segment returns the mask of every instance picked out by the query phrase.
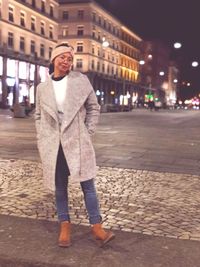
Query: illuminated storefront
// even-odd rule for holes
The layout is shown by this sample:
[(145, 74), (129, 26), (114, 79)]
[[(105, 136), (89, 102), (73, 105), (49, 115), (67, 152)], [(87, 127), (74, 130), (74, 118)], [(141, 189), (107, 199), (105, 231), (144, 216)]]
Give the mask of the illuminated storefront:
[[(25, 103), (25, 101), (31, 105), (35, 105), (35, 84), (38, 84), (38, 82), (44, 82), (48, 76), (48, 68), (44, 66), (41, 66), (27, 62), (9, 58), (7, 58), (4, 62), (3, 57), (0, 57), (0, 102), (1, 106), (6, 107), (10, 107), (17, 103)], [(3, 71), (4, 67), (3, 62), (7, 65), (5, 67), (6, 71), (3, 76)], [(4, 89), (2, 83), (3, 78), (5, 80), (5, 84)], [(3, 93), (5, 97), (3, 102)], [(37, 83), (34, 81), (37, 80)]]

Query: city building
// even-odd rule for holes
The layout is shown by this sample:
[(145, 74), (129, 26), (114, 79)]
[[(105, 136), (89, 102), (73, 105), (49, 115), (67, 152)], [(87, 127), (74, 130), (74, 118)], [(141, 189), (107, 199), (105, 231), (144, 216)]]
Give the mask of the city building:
[(35, 90), (38, 83), (45, 80), (48, 74), (48, 65), (52, 49), (56, 43), (67, 42), (71, 44), (75, 49), (74, 70), (78, 70), (88, 75), (90, 80), (93, 85), (100, 104), (106, 108), (110, 105), (119, 107), (130, 106), (133, 100), (132, 96), (136, 94), (139, 76), (140, 43), (142, 39), (120, 22), (120, 21), (94, 1), (60, 1), (60, 6), (58, 1), (50, 0), (26, 0), (20, 1), (8, 0), (0, 0), (0, 96), (0, 106), (3, 107), (11, 106), (15, 103), (21, 103), (26, 96), (31, 104), (35, 104)]
[(170, 51), (169, 47), (158, 40), (153, 40), (149, 41), (143, 41), (142, 46), (142, 50), (143, 60), (141, 68), (141, 85), (145, 88), (146, 92), (146, 103), (150, 100), (158, 101), (165, 105), (170, 105), (176, 102), (176, 95), (177, 85), (176, 83), (178, 75), (178, 70), (176, 67), (175, 63), (170, 62)]
[(38, 83), (45, 80), (48, 75), (48, 71), (49, 61), (52, 49), (57, 43), (66, 42), (73, 46), (75, 50), (74, 69), (86, 74), (89, 78), (95, 90), (98, 100), (102, 107), (102, 110), (129, 110), (136, 100), (138, 95), (140, 78), (139, 71), (139, 61), (141, 57), (140, 50), (142, 39), (119, 21), (119, 20), (93, 0), (56, 1), (52, 0), (0, 0), (0, 107), (4, 108), (21, 103), (28, 99), (29, 104), (35, 106), (35, 99), (36, 87)]
[(0, 0), (0, 107), (5, 108), (14, 104), (20, 103), (27, 99), (28, 99), (30, 104), (35, 104), (35, 88), (38, 83), (45, 80), (48, 73), (48, 67), (51, 51), (57, 42), (58, 26), (58, 2), (54, 0), (25, 0), (21, 1), (9, 0)]
[(139, 74), (140, 44), (142, 39), (124, 25), (116, 18), (94, 1), (90, 0), (76, 0), (72, 1), (68, 0), (60, 1), (59, 9), (59, 23), (58, 42), (66, 42), (72, 45), (75, 49), (74, 69), (87, 74), (93, 86), (102, 109), (112, 109), (130, 107), (135, 100), (135, 96), (137, 92), (139, 80)]

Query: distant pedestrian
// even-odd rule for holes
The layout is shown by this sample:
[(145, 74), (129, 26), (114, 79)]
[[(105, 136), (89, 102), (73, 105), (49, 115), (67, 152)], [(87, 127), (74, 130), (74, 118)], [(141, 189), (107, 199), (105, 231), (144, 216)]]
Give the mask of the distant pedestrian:
[(148, 102), (148, 106), (151, 111), (154, 109), (155, 109), (155, 104), (153, 100), (151, 100)]
[(60, 231), (58, 243), (60, 247), (67, 247), (71, 245), (70, 228), (70, 217), (68, 203), (68, 182), (80, 182), (84, 197), (86, 208), (88, 213), (92, 231), (95, 238), (101, 240), (102, 246), (114, 238), (114, 234), (110, 231), (105, 231), (102, 227), (98, 201), (94, 181), (96, 174), (96, 161), (94, 149), (92, 144), (91, 137), (94, 134), (100, 111), (97, 101), (96, 95), (86, 75), (71, 70), (73, 62), (74, 52), (73, 48), (65, 43), (56, 46), (52, 52), (51, 59), (51, 72), (53, 72), (46, 82), (39, 84), (37, 88), (37, 94), (35, 115), (38, 147), (43, 167), (44, 184), (50, 189), (55, 191), (55, 195), (58, 218), (60, 225)]

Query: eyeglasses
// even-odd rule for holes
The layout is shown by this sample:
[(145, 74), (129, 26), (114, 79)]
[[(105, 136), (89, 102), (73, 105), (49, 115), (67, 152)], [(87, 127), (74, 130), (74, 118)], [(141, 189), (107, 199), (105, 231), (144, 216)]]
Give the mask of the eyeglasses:
[(72, 63), (73, 62), (73, 58), (71, 57), (67, 57), (63, 55), (57, 57), (59, 58), (59, 59), (63, 61), (68, 61), (66, 62)]

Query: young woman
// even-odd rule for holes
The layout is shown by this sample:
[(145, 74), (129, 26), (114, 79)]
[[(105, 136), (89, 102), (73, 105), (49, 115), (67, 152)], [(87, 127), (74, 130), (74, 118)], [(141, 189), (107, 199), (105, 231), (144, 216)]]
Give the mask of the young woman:
[(46, 82), (39, 84), (37, 88), (36, 105), (35, 118), (37, 135), (38, 147), (43, 167), (44, 184), (50, 189), (55, 191), (55, 195), (58, 218), (60, 225), (60, 233), (58, 243), (60, 247), (67, 247), (71, 245), (70, 230), (70, 216), (68, 206), (68, 182), (80, 182), (84, 197), (86, 208), (88, 213), (93, 235), (96, 239), (100, 239), (103, 245), (114, 238), (114, 234), (109, 231), (106, 232), (102, 227), (98, 201), (94, 181), (96, 174), (96, 161), (94, 149), (92, 144), (91, 137), (94, 134), (100, 112), (95, 93), (86, 75), (71, 70), (73, 62), (74, 52), (72, 47), (64, 43), (57, 46), (52, 52), (51, 59), (51, 65), (53, 72)]

